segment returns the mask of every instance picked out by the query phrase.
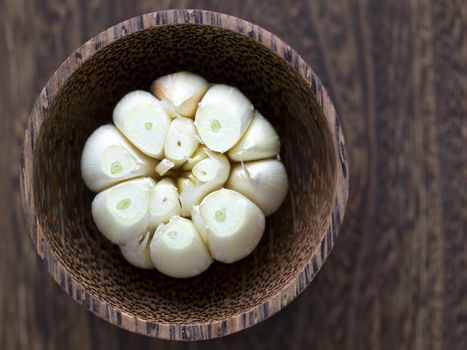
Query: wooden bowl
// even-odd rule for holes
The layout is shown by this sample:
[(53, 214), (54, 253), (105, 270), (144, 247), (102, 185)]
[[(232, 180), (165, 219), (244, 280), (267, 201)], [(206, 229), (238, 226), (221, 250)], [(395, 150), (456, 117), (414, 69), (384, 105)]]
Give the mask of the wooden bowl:
[[(259, 27), (240, 19), (219, 13), (196, 10), (174, 10), (146, 14), (121, 23), (101, 33), (76, 50), (58, 69), (43, 89), (27, 122), (21, 159), (21, 187), (24, 210), (32, 240), (39, 255), (58, 284), (79, 303), (96, 315), (124, 329), (154, 337), (179, 340), (198, 340), (223, 336), (257, 324), (286, 306), (308, 285), (320, 268), (333, 246), (343, 218), (348, 192), (348, 172), (343, 134), (333, 105), (319, 79), (295, 51), (274, 35)], [(90, 208), (94, 194), (87, 190), (80, 175), (80, 157), (86, 139), (98, 126), (112, 121), (112, 109), (124, 94), (135, 89), (148, 89), (152, 80), (161, 75), (185, 69), (201, 74), (211, 82), (222, 82), (238, 87), (275, 126), (282, 139), (281, 157), (289, 175), (290, 191), (280, 210), (267, 219), (267, 228), (261, 243), (249, 257), (234, 264), (215, 263), (202, 275), (189, 279), (173, 279), (154, 271), (141, 270), (126, 263), (116, 246), (107, 241), (98, 231), (92, 220)]]

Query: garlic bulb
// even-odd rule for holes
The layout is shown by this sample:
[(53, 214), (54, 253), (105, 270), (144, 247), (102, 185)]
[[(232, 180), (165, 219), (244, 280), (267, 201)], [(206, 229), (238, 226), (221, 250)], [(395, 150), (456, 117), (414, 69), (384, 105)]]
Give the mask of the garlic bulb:
[(101, 233), (108, 239), (114, 243), (120, 245), (128, 243), (135, 238), (147, 232), (148, 226), (148, 214), (150, 194), (151, 190), (155, 183), (151, 178), (138, 178), (118, 184), (96, 195), (92, 203), (92, 214), (94, 222)]
[(154, 265), (152, 262), (150, 255), (150, 242), (153, 236), (149, 231), (144, 235), (136, 238), (132, 240), (128, 243), (120, 246), (121, 252), (124, 258), (131, 264), (137, 267), (145, 269), (153, 269)]
[(259, 242), (265, 229), (265, 216), (257, 206), (245, 196), (235, 191), (226, 189), (222, 189), (211, 193), (204, 198), (199, 207), (199, 213), (205, 229), (206, 240), (210, 251), (214, 259), (226, 263), (231, 263), (239, 260), (245, 257), (252, 252)]
[(167, 109), (174, 116), (192, 117), (194, 116), (200, 100), (208, 88), (208, 82), (202, 77), (193, 73), (185, 71), (179, 72), (163, 76), (155, 80), (152, 84), (150, 90), (158, 99), (170, 102)]
[(113, 122), (117, 127), (139, 150), (147, 155), (158, 159), (162, 159), (164, 143), (171, 119), (159, 100), (149, 93), (141, 90), (137, 90), (129, 93), (120, 100), (114, 109), (113, 114)]
[(163, 159), (155, 168), (155, 171), (161, 176), (163, 176), (173, 168), (175, 167), (175, 165), (172, 161), (167, 159)]
[(195, 118), (195, 125), (204, 144), (211, 150), (222, 153), (227, 151), (237, 143), (250, 123), (253, 115), (253, 106), (249, 100), (237, 89), (228, 85), (216, 84), (209, 88), (199, 104)]
[(256, 160), (274, 157), (278, 154), (280, 147), (279, 137), (274, 128), (267, 119), (264, 118), (260, 113), (256, 111), (252, 121), (245, 133), (238, 143), (228, 151), (229, 158), (234, 161), (247, 161)]
[(165, 178), (160, 181), (151, 189), (149, 207), (149, 224), (151, 229), (155, 229), (159, 224), (168, 222), (172, 216), (180, 215), (180, 201), (179, 201), (177, 189), (171, 179)]
[(204, 147), (198, 147), (198, 148), (191, 156), (187, 158), (185, 163), (183, 164), (182, 169), (187, 171), (192, 170), (193, 167), (200, 161), (208, 157), (207, 156), (207, 155), (205, 151), (204, 152)]
[(213, 260), (208, 250), (193, 223), (189, 220), (176, 215), (170, 220), (168, 224), (161, 224), (157, 229), (150, 245), (150, 253), (153, 264), (159, 271), (169, 276), (177, 278), (186, 278), (195, 276), (205, 271), (211, 264)]
[(124, 180), (140, 176), (147, 176), (152, 173), (155, 165), (155, 161), (141, 153), (127, 141), (114, 125), (103, 125), (94, 131), (87, 140), (82, 153), (81, 162), (81, 172), (84, 182), (90, 190), (97, 192)]
[(204, 272), (215, 259), (224, 263), (232, 263), (246, 257), (259, 244), (265, 228), (265, 216), (277, 210), (286, 196), (288, 184), (287, 175), (278, 155), (280, 147), (279, 137), (270, 122), (255, 110), (250, 100), (235, 87), (222, 84), (210, 84), (202, 77), (186, 70), (161, 77), (153, 81), (149, 92), (138, 90), (128, 93), (118, 102), (113, 111), (113, 125), (102, 126), (89, 137), (83, 150), (81, 165), (82, 176), (87, 186), (98, 193), (92, 203), (92, 216), (99, 231), (112, 242), (120, 246), (121, 253), (130, 264), (145, 269), (155, 268), (170, 277), (188, 278)]
[(180, 193), (181, 208), (181, 215), (188, 218), (191, 214), (192, 207), (200, 203), (204, 196), (213, 191), (221, 188), (227, 180), (230, 172), (230, 164), (226, 156), (205, 149), (208, 158), (202, 160), (195, 165), (192, 170), (191, 178), (194, 178), (191, 182), (195, 184), (195, 186), (186, 189)]
[(193, 120), (186, 118), (175, 118), (171, 123), (167, 133), (164, 147), (165, 157), (173, 162), (177, 166), (183, 164), (195, 151), (198, 148), (199, 144), (196, 131), (194, 125)]
[(226, 187), (242, 193), (259, 206), (265, 215), (269, 215), (277, 210), (283, 201), (286, 195), (288, 187), (288, 181), (286, 172), (282, 162), (274, 159), (263, 160), (238, 164), (233, 167), (229, 178)]

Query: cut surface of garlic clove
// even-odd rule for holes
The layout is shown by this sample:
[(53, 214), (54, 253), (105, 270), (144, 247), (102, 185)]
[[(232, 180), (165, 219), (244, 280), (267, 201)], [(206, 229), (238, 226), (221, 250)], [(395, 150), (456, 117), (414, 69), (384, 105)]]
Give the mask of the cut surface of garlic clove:
[(177, 180), (177, 188), (179, 192), (180, 193), (190, 188), (191, 188), (195, 187), (195, 184), (187, 178), (183, 177), (179, 177)]
[(287, 193), (288, 187), (288, 177), (282, 162), (275, 159), (263, 160), (243, 163), (234, 165), (229, 178), (227, 182), (226, 187), (239, 192), (246, 196), (259, 206), (265, 215), (269, 215), (276, 211), (282, 203)]
[(220, 84), (216, 84), (209, 88), (199, 104), (195, 118), (195, 126), (204, 144), (211, 150), (222, 153), (227, 151), (235, 145), (240, 139), (251, 121), (253, 114), (253, 106), (247, 97), (246, 97), (236, 88), (231, 86)]
[(237, 144), (228, 151), (228, 155), (231, 160), (239, 162), (240, 161), (248, 161), (272, 158), (278, 154), (280, 147), (280, 142), (278, 134), (268, 120), (263, 117), (260, 113), (256, 111), (252, 121), (245, 133)]
[(156, 182), (150, 178), (138, 178), (117, 184), (106, 190), (97, 194), (92, 203), (92, 213), (93, 219), (97, 227), (102, 234), (113, 243), (121, 245), (126, 244), (147, 232), (149, 223), (148, 216), (150, 193)]
[(152, 94), (161, 100), (169, 100), (173, 107), (168, 109), (170, 110), (173, 108), (173, 114), (192, 118), (195, 114), (199, 102), (207, 90), (208, 88), (208, 82), (202, 77), (194, 73), (186, 71), (179, 72), (163, 76), (155, 80), (152, 84), (150, 89)]
[(171, 118), (162, 105), (160, 101), (148, 92), (141, 90), (136, 90), (125, 95), (117, 104), (113, 111), (113, 119), (114, 123), (117, 127), (139, 150), (147, 155), (158, 159), (162, 159), (165, 138), (169, 127)]
[(226, 156), (205, 149), (208, 158), (202, 160), (195, 165), (189, 177), (195, 186), (187, 189), (180, 193), (181, 209), (182, 216), (186, 217), (190, 217), (192, 208), (195, 205), (199, 204), (204, 197), (209, 193), (222, 187), (228, 179), (230, 171), (230, 164)]
[(81, 172), (83, 180), (89, 189), (96, 192), (104, 190), (110, 186), (127, 179), (137, 177), (150, 175), (153, 171), (156, 162), (143, 154), (129, 143), (127, 139), (123, 136), (117, 128), (109, 124), (100, 127), (93, 132), (87, 140), (82, 153), (81, 162)]
[(153, 264), (159, 271), (169, 276), (177, 278), (188, 278), (198, 275), (206, 270), (211, 264), (213, 260), (209, 252), (192, 221), (175, 215), (167, 224), (161, 224), (157, 229), (150, 245), (150, 253)]
[(258, 207), (253, 202), (243, 195), (235, 191), (227, 189), (222, 189), (211, 193), (204, 198), (199, 207), (199, 212), (205, 227), (206, 239), (210, 251), (215, 260), (226, 263), (232, 263), (245, 257), (252, 252), (259, 242), (263, 234), (265, 227), (265, 216)]
[(193, 120), (186, 118), (177, 118), (172, 120), (165, 139), (164, 149), (165, 157), (171, 161), (177, 166), (179, 166), (185, 162), (195, 151), (199, 145), (197, 134), (194, 125)]
[(164, 159), (159, 162), (159, 164), (155, 167), (155, 171), (161, 176), (163, 176), (169, 172), (169, 170), (173, 169), (175, 166), (174, 162), (171, 162), (173, 161), (166, 159)]
[(149, 206), (149, 225), (151, 229), (155, 229), (160, 223), (166, 223), (174, 216), (180, 215), (180, 202), (178, 196), (178, 192), (172, 180), (167, 178), (164, 178), (157, 183), (151, 190)]
[(123, 256), (129, 263), (137, 267), (145, 269), (153, 269), (154, 265), (152, 262), (150, 255), (150, 241), (152, 240), (153, 234), (148, 232), (142, 236), (137, 237), (126, 244), (119, 247)]
[(197, 149), (191, 156), (187, 158), (185, 163), (183, 164), (182, 169), (186, 171), (189, 171), (200, 161), (207, 158), (207, 155), (204, 149), (205, 148), (201, 146), (197, 148)]

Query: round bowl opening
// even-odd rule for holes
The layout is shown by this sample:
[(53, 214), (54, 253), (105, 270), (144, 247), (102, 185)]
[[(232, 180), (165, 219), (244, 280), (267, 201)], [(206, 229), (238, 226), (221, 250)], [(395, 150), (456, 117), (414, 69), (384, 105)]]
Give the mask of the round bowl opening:
[[(99, 50), (70, 76), (56, 95), (43, 121), (35, 147), (33, 166), (33, 187), (35, 214), (50, 251), (71, 277), (96, 299), (137, 319), (162, 324), (206, 324), (231, 318), (259, 306), (289, 286), (305, 268), (325, 235), (335, 196), (336, 180), (336, 162), (333, 140), (321, 108), (306, 82), (284, 59), (252, 39), (234, 31), (207, 25), (181, 24), (150, 28), (128, 35)], [(288, 173), (290, 186), (288, 195), (280, 210), (267, 219), (267, 228), (259, 245), (249, 257), (232, 265), (214, 263), (203, 275), (187, 280), (169, 278), (156, 271), (145, 271), (131, 266), (121, 257), (118, 247), (111, 244), (99, 233), (91, 217), (90, 206), (94, 196), (83, 183), (80, 172), (80, 157), (86, 138), (99, 126), (112, 121), (112, 109), (123, 95), (134, 89), (148, 90), (153, 78), (180, 70), (188, 70), (201, 74), (211, 82), (226, 83), (237, 87), (250, 98), (257, 109), (274, 124), (282, 139), (281, 156)]]

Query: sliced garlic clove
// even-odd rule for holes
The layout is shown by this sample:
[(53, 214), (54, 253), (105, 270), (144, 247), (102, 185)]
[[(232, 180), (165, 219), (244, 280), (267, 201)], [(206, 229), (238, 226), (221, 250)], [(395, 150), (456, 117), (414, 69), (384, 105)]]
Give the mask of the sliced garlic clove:
[(155, 170), (160, 176), (164, 176), (170, 170), (175, 167), (175, 165), (172, 161), (167, 159), (163, 159), (155, 168)]
[(252, 121), (245, 133), (238, 143), (228, 151), (229, 158), (234, 161), (248, 161), (271, 158), (278, 154), (280, 147), (279, 137), (274, 128), (267, 119), (264, 118), (260, 113), (256, 111)]
[(182, 169), (186, 171), (189, 171), (200, 161), (207, 158), (207, 155), (205, 151), (204, 152), (204, 147), (198, 147), (198, 148), (191, 156), (187, 158), (185, 163), (183, 164)]
[(192, 117), (195, 115), (198, 104), (208, 88), (208, 82), (202, 77), (193, 73), (185, 71), (179, 72), (163, 76), (155, 80), (152, 84), (150, 89), (152, 94), (154, 94), (159, 100), (169, 100), (172, 106), (167, 110), (172, 111), (172, 115), (188, 117)]
[(155, 229), (159, 224), (168, 222), (172, 216), (180, 215), (180, 202), (178, 196), (178, 192), (172, 180), (164, 178), (155, 185), (151, 190), (149, 206), (149, 224), (151, 229)]
[(288, 181), (286, 172), (282, 162), (274, 159), (263, 160), (233, 165), (226, 187), (242, 193), (258, 205), (265, 215), (269, 215), (277, 210), (283, 201), (287, 193), (288, 185)]
[(149, 231), (146, 234), (140, 237), (137, 237), (126, 244), (120, 246), (121, 252), (124, 258), (131, 264), (137, 267), (145, 269), (153, 269), (154, 265), (152, 262), (150, 255), (150, 243), (152, 239), (153, 235)]
[(177, 180), (177, 188), (180, 193), (190, 188), (196, 187), (195, 186), (195, 184), (187, 178), (183, 177), (179, 177)]
[(197, 229), (204, 242), (207, 244), (207, 237), (206, 239), (207, 228), (201, 216), (199, 208), (199, 205), (195, 205), (197, 206), (193, 206), (191, 213), (191, 219), (193, 223)]
[(247, 97), (246, 97), (236, 88), (226, 85), (216, 84), (209, 88), (199, 104), (195, 119), (195, 125), (204, 144), (211, 150), (222, 153), (227, 151), (235, 145), (240, 139), (251, 121), (253, 114), (253, 106)]
[(104, 125), (95, 130), (87, 140), (82, 153), (81, 162), (81, 171), (83, 179), (88, 188), (95, 192), (101, 191), (121, 181), (136, 177), (150, 175), (153, 171), (156, 162), (143, 154), (129, 143), (121, 133), (114, 126), (110, 125)]
[(199, 204), (204, 197), (209, 193), (222, 187), (229, 177), (230, 169), (230, 164), (226, 156), (205, 149), (205, 153), (209, 156), (195, 165), (189, 177), (195, 186), (187, 189), (180, 193), (181, 209), (181, 215), (185, 217), (190, 217), (192, 208), (195, 205)]
[(92, 214), (94, 222), (101, 233), (108, 239), (114, 243), (120, 245), (128, 243), (135, 238), (142, 235), (148, 231), (148, 214), (150, 194), (151, 190), (156, 182), (150, 178), (140, 178), (127, 181), (116, 185), (96, 195), (92, 203)]
[(160, 101), (148, 92), (140, 90), (136, 90), (129, 93), (120, 100), (114, 109), (113, 114), (113, 120), (118, 129), (142, 152), (149, 156), (159, 159), (163, 157), (163, 150), (165, 138), (169, 127), (171, 118), (163, 107)]
[(170, 100), (166, 99), (163, 99), (162, 98), (161, 103), (163, 107), (172, 118), (179, 118), (184, 117), (184, 116), (177, 112), (177, 111), (174, 105)]
[(183, 164), (195, 151), (199, 145), (197, 134), (194, 125), (193, 120), (186, 118), (177, 118), (172, 120), (166, 136), (164, 148), (165, 157), (173, 162), (177, 166)]
[(161, 272), (169, 276), (177, 278), (188, 278), (198, 275), (206, 270), (211, 264), (213, 260), (207, 248), (191, 220), (186, 219), (179, 216), (175, 216), (170, 220), (168, 224), (161, 224), (157, 229), (150, 245), (150, 252), (152, 261), (155, 267)]
[(214, 259), (226, 263), (232, 263), (245, 257), (252, 252), (259, 242), (263, 234), (265, 227), (265, 216), (261, 211), (253, 202), (243, 195), (235, 191), (226, 189), (222, 189), (211, 193), (204, 198), (199, 207), (199, 212), (203, 223), (206, 228), (206, 239), (211, 253)]

